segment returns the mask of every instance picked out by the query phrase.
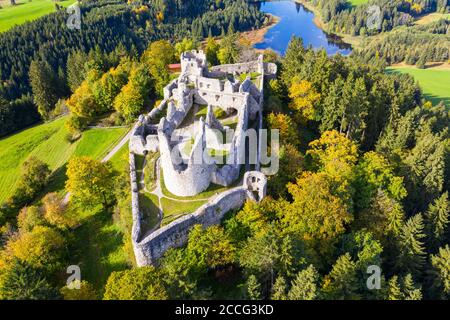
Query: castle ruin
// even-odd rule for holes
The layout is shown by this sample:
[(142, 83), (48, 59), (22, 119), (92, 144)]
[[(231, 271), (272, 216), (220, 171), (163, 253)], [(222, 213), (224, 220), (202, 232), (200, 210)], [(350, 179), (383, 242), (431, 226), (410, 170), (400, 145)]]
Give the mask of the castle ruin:
[[(247, 131), (251, 128), (258, 132), (262, 125), (263, 95), (264, 79), (276, 76), (276, 64), (264, 63), (262, 55), (255, 61), (245, 63), (208, 67), (206, 56), (202, 51), (191, 51), (181, 54), (181, 72), (178, 78), (170, 82), (164, 89), (164, 100), (146, 116), (142, 115), (133, 130), (130, 140), (130, 171), (132, 188), (133, 233), (132, 240), (138, 266), (153, 264), (169, 248), (183, 245), (187, 239), (188, 232), (193, 225), (200, 224), (206, 227), (220, 222), (227, 211), (240, 208), (248, 199), (259, 201), (265, 196), (267, 180), (263, 173), (259, 172), (257, 136), (253, 146), (249, 146)], [(150, 152), (159, 152), (162, 176), (166, 187), (172, 194), (181, 197), (195, 196), (207, 190), (212, 184), (231, 188), (212, 199), (193, 213), (183, 216), (164, 227), (144, 235), (141, 229), (142, 216), (139, 206), (139, 190), (135, 165), (135, 155), (145, 155)], [(241, 180), (241, 186), (232, 187)], [(225, 119), (219, 120), (216, 114)]]

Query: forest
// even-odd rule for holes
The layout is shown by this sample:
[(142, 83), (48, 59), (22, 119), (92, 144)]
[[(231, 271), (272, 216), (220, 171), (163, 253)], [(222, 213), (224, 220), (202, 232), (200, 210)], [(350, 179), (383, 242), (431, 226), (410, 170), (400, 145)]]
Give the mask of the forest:
[[(450, 45), (450, 21), (442, 19), (429, 25), (422, 26), (414, 24), (416, 19), (431, 13), (450, 13), (450, 1), (444, 0), (372, 0), (353, 7), (347, 0), (307, 0), (312, 4), (317, 7), (323, 20), (327, 25), (327, 31), (342, 35), (365, 36), (355, 53), (366, 60), (366, 62), (382, 64), (391, 64), (405, 61), (409, 64), (416, 64), (423, 69), (426, 62), (447, 62), (450, 57), (449, 49)], [(379, 6), (381, 21), (376, 21), (376, 26), (368, 29), (368, 23), (372, 21), (374, 12), (369, 11), (371, 6)]]
[[(48, 119), (47, 111), (54, 108), (58, 99), (68, 97), (71, 92), (68, 81), (67, 68), (67, 59), (70, 54), (79, 51), (87, 54), (92, 51), (113, 52), (118, 47), (135, 52), (139, 56), (151, 42), (160, 39), (168, 39), (174, 42), (179, 41), (185, 37), (192, 36), (200, 39), (209, 35), (215, 36), (227, 34), (229, 30), (240, 31), (260, 27), (264, 22), (265, 16), (254, 7), (249, 5), (245, 0), (234, 1), (230, 0), (214, 0), (202, 1), (200, 6), (195, 0), (183, 1), (179, 0), (133, 1), (126, 3), (120, 0), (107, 0), (95, 1), (87, 0), (81, 5), (82, 25), (81, 30), (71, 30), (66, 27), (67, 14), (63, 8), (57, 12), (45, 16), (40, 19), (19, 26), (0, 34), (0, 126), (0, 136), (16, 131), (39, 121)], [(40, 84), (33, 89), (46, 95), (41, 96), (33, 91), (32, 80)], [(33, 60), (35, 68), (31, 68)]]
[[(265, 59), (279, 65), (279, 77), (267, 83), (265, 90), (265, 124), (268, 128), (281, 130), (280, 171), (269, 178), (268, 197), (258, 204), (248, 201), (240, 211), (228, 213), (221, 225), (203, 229), (199, 226), (192, 229), (186, 247), (168, 250), (157, 266), (133, 268), (133, 252), (130, 244), (131, 224), (129, 178), (126, 166), (114, 169), (108, 164), (85, 157), (75, 157), (68, 162), (66, 188), (73, 195), (67, 205), (59, 194), (50, 193), (37, 201), (32, 201), (44, 188), (50, 174), (45, 164), (31, 158), (24, 165), (18, 191), (1, 211), (2, 248), (0, 255), (0, 298), (9, 299), (269, 299), (277, 300), (370, 299), (406, 300), (450, 298), (449, 159), (449, 115), (443, 104), (434, 106), (423, 98), (420, 88), (409, 75), (386, 74), (383, 68), (367, 64), (353, 57), (327, 56), (326, 51), (304, 48), (301, 38), (292, 38), (284, 58), (271, 51), (265, 52)], [(92, 210), (115, 218), (123, 233), (123, 247), (128, 256), (129, 266), (102, 275), (102, 281), (81, 281), (79, 290), (69, 290), (60, 280), (71, 258), (68, 252), (77, 247), (77, 238), (69, 236), (85, 224), (81, 218), (86, 212)], [(83, 102), (90, 101), (101, 110), (101, 101), (107, 101), (112, 96), (99, 93), (114, 92), (113, 104), (121, 114), (126, 114), (120, 106), (135, 106), (134, 102), (118, 98), (125, 87), (138, 92), (142, 89), (141, 66), (152, 59), (174, 58), (177, 50), (201, 46), (197, 41), (185, 39), (172, 46), (168, 41), (155, 41), (137, 58), (131, 51), (122, 57), (119, 63), (91, 79), (91, 71), (75, 82), (68, 103), (71, 113), (83, 111)], [(202, 47), (213, 64), (238, 62), (249, 56), (246, 48), (231, 31), (220, 43), (210, 37)], [(366, 284), (368, 266), (379, 267), (382, 275), (380, 289), (370, 290)], [(81, 55), (70, 62), (86, 59), (83, 65), (94, 66), (97, 61), (108, 61), (110, 54), (104, 53), (92, 57)], [(166, 76), (157, 69), (149, 70), (153, 88)], [(88, 91), (83, 88), (89, 80), (92, 88), (118, 88), (103, 83), (122, 83), (122, 89)], [(27, 285), (19, 288), (17, 278)]]
[(390, 32), (382, 38), (367, 41), (362, 45), (362, 49), (358, 50), (358, 54), (366, 61), (373, 63), (377, 63), (377, 51), (379, 56), (383, 57), (384, 62), (389, 65), (397, 63), (404, 62), (410, 65), (416, 65), (420, 68), (424, 68), (427, 62), (447, 62), (450, 58), (450, 20), (439, 20), (428, 25), (420, 26), (415, 26), (408, 28), (400, 28)]

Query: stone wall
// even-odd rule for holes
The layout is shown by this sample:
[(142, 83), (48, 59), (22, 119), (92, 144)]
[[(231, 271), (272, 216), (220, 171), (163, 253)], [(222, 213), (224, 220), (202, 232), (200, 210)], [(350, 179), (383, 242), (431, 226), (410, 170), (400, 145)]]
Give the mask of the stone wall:
[(184, 245), (187, 241), (189, 232), (196, 224), (200, 224), (205, 228), (216, 224), (220, 224), (225, 214), (231, 210), (240, 209), (247, 200), (254, 200), (253, 194), (244, 187), (238, 187), (222, 193), (213, 200), (207, 203), (191, 214), (185, 216), (174, 221), (168, 225), (157, 230), (139, 242), (134, 242), (135, 253), (138, 266), (143, 266), (153, 264), (170, 248), (175, 248)]
[[(131, 203), (133, 224), (132, 229), (132, 243), (137, 265), (144, 266), (156, 263), (159, 258), (170, 248), (174, 248), (184, 245), (187, 240), (189, 232), (195, 224), (199, 224), (205, 227), (220, 223), (227, 212), (241, 208), (247, 200), (257, 201), (263, 198), (265, 195), (267, 181), (260, 172), (247, 172), (244, 177), (244, 185), (224, 192), (198, 209), (193, 213), (176, 220), (166, 226), (155, 231), (144, 238), (142, 232), (142, 215), (139, 204), (139, 199), (138, 178), (136, 174), (135, 159), (135, 155), (130, 153), (129, 158), (129, 162), (131, 186)], [(252, 192), (257, 192), (259, 196), (257, 199)], [(252, 179), (256, 176), (259, 180)]]
[(210, 68), (208, 76), (217, 78), (226, 76), (228, 74), (238, 74), (257, 72), (262, 74), (264, 72), (260, 68), (259, 61), (251, 61), (253, 62), (240, 63), (215, 66)]
[(129, 144), (129, 151), (135, 154), (142, 155), (148, 152), (156, 152), (158, 149), (158, 144), (156, 131), (155, 126), (150, 124), (167, 106), (168, 100), (162, 100), (159, 105), (155, 108), (145, 117), (141, 116), (138, 122), (133, 128)]

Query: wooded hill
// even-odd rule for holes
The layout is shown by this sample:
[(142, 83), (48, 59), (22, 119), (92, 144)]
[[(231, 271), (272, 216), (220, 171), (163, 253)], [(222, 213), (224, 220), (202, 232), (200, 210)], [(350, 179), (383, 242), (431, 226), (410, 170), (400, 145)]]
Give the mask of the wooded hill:
[(258, 28), (264, 21), (264, 15), (245, 1), (219, 0), (194, 1), (166, 0), (146, 1), (128, 4), (118, 0), (105, 0), (95, 1), (87, 0), (81, 5), (82, 19), (81, 30), (71, 30), (65, 25), (68, 15), (64, 9), (31, 22), (16, 27), (7, 32), (0, 34), (0, 102), (0, 136), (15, 131), (40, 120), (34, 107), (29, 78), (29, 68), (32, 60), (38, 60), (46, 64), (46, 69), (40, 71), (44, 77), (51, 77), (49, 89), (52, 103), (71, 94), (67, 85), (66, 64), (68, 55), (78, 49), (86, 53), (95, 48), (101, 51), (110, 52), (119, 47), (136, 52), (136, 55), (141, 54), (151, 41), (164, 38), (176, 41), (188, 36), (203, 37), (209, 35), (219, 35), (231, 29), (237, 31)]

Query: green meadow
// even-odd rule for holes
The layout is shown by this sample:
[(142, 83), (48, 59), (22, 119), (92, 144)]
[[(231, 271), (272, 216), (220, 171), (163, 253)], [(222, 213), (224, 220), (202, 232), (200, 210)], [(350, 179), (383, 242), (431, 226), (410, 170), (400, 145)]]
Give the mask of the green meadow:
[(370, 0), (349, 0), (348, 2), (354, 6), (356, 6), (367, 3)]
[(15, 6), (11, 6), (9, 1), (1, 0), (0, 3), (1, 8), (0, 11), (0, 32), (6, 31), (16, 25), (24, 24), (24, 22), (34, 20), (45, 15), (56, 11), (55, 4), (56, 3), (61, 6), (66, 7), (76, 2), (75, 0), (65, 0), (56, 2), (52, 0), (17, 0)]
[(388, 72), (396, 72), (409, 74), (413, 76), (418, 82), (422, 89), (425, 98), (430, 101), (435, 105), (442, 101), (443, 101), (450, 110), (450, 69), (439, 69), (435, 68), (423, 69), (419, 69), (412, 67), (392, 67), (388, 68)]
[(53, 192), (59, 189), (63, 186), (65, 178), (65, 165), (72, 156), (90, 156), (94, 158), (101, 159), (124, 135), (128, 129), (126, 128), (115, 128), (111, 129), (101, 128), (90, 129), (83, 133), (82, 137), (75, 142), (70, 143), (66, 138), (68, 132), (64, 125), (67, 117), (63, 117), (53, 121), (35, 126), (0, 140), (0, 203), (5, 200), (13, 193), (20, 174), (20, 170), (23, 163), (29, 156), (34, 156), (47, 163), (54, 173), (51, 181)]

